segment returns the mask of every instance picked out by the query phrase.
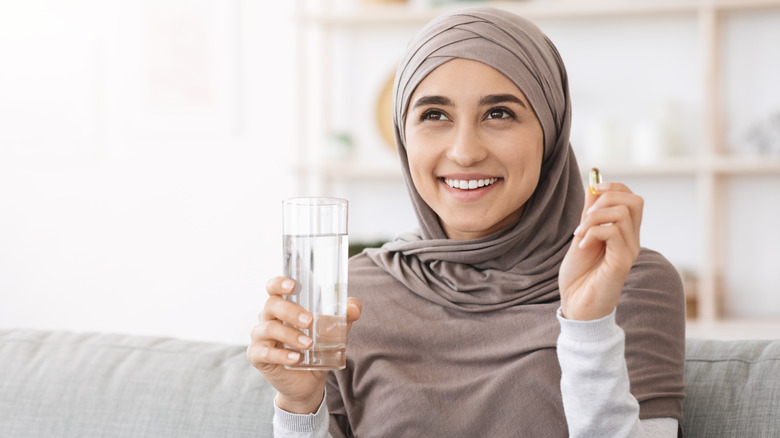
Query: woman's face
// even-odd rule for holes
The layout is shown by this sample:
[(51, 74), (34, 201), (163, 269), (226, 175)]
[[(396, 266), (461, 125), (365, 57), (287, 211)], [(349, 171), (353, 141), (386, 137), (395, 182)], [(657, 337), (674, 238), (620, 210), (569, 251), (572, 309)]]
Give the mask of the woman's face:
[(462, 59), (454, 59), (438, 67), (419, 84), (411, 97), (405, 123), (406, 149), (413, 182), (421, 197), (437, 213), (447, 237), (458, 240), (479, 239), (512, 224), (521, 216), (523, 206), (533, 193), (539, 180), (543, 151), (543, 130), (527, 99), (517, 86), (500, 72), (480, 62)]

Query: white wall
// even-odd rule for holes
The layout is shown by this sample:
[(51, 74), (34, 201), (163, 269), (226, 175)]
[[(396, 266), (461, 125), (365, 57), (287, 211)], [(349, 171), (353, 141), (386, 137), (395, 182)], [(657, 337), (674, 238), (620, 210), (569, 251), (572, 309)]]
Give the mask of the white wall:
[[(291, 154), (298, 129), (311, 129), (296, 109), (292, 2), (240, 0), (1, 0), (0, 5), (0, 328), (17, 327), (114, 331), (244, 343), (265, 298), (264, 283), (280, 271), (280, 202), (296, 193)], [(569, 69), (575, 109), (574, 143), (585, 146), (593, 139), (584, 127), (599, 118), (632, 116), (629, 125), (651, 116), (654, 104), (672, 94), (682, 107), (683, 144), (695, 144), (699, 130), (698, 59), (684, 55), (696, 52), (697, 36), (691, 18), (671, 18), (656, 32), (656, 22), (640, 20), (634, 23), (541, 23), (560, 49)], [(757, 195), (750, 177), (730, 188), (726, 195), (737, 201), (729, 221), (745, 223), (744, 232), (730, 240), (729, 283), (753, 280), (754, 298), (728, 297), (739, 315), (777, 315), (777, 300), (767, 299), (777, 287), (777, 269), (756, 267), (745, 254), (766, 253), (765, 264), (776, 260), (776, 238), (758, 239), (753, 229), (776, 229), (777, 205), (769, 194), (779, 181), (771, 175), (757, 184), (770, 190)], [(659, 182), (639, 176), (628, 183), (647, 200), (642, 242), (661, 251), (680, 267), (696, 264), (695, 179), (682, 176)], [(352, 228), (359, 234), (374, 230), (384, 238), (415, 225), (400, 180), (339, 188), (356, 196)], [(379, 33), (385, 51), (353, 38), (353, 49), (377, 59), (361, 58), (371, 69), (343, 75), (355, 94), (380, 85), (392, 71), (398, 48), (390, 37)], [(742, 49), (756, 32), (770, 33), (780, 16), (775, 12), (753, 33), (737, 18), (729, 28), (741, 32), (729, 45), (729, 82), (741, 84), (750, 60)], [(331, 114), (336, 124), (355, 125), (357, 139), (375, 138), (372, 97), (362, 106)], [(766, 92), (759, 107), (739, 100), (745, 94), (729, 90), (730, 110), (745, 116), (780, 109), (776, 93)], [(614, 107), (614, 113), (593, 113), (611, 107), (599, 87), (630, 86), (636, 80), (634, 107)], [(605, 43), (624, 26), (626, 51), (636, 44), (649, 50), (643, 62), (627, 64)], [(386, 224), (359, 219), (378, 200), (393, 204)], [(761, 71), (780, 72), (780, 66), (763, 55)], [(605, 31), (590, 33), (586, 50), (577, 45), (587, 28)], [(756, 224), (750, 209), (763, 204), (762, 222)], [(671, 48), (673, 63), (652, 62)], [(375, 159), (396, 159), (384, 148), (371, 156)], [(598, 160), (581, 149), (582, 166)], [(591, 68), (609, 59), (613, 68)]]
[(0, 1), (0, 268), (0, 328), (19, 327), (117, 331), (244, 343), (263, 303), (265, 280), (280, 271), (281, 245), (279, 218), (281, 200), (294, 192), (289, 156), (300, 121), (295, 119), (291, 2), (156, 0), (135, 1), (69, 0)]

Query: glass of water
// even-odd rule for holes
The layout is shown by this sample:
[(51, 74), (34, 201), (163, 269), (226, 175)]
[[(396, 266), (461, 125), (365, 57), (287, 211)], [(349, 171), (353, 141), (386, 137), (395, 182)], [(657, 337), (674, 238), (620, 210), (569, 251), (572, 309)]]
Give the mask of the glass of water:
[(348, 201), (336, 198), (316, 197), (286, 199), (283, 203), (283, 246), (284, 260), (283, 275), (295, 281), (295, 291), (284, 298), (301, 306), (314, 314), (311, 328), (302, 331), (313, 340), (313, 344), (308, 350), (300, 350), (286, 344), (285, 348), (300, 352), (302, 359), (298, 364), (286, 367), (292, 369), (322, 370), (343, 369), (346, 365), (346, 320), (348, 253), (348, 234), (347, 229)]

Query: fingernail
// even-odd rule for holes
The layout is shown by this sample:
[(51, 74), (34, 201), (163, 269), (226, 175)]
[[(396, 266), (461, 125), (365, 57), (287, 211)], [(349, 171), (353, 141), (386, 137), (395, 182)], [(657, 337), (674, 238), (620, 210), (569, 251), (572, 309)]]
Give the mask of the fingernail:
[(302, 335), (298, 337), (298, 340), (300, 344), (305, 346), (308, 347), (312, 342), (311, 338), (310, 338), (306, 336)]
[(299, 315), (298, 319), (300, 323), (304, 325), (308, 325), (311, 322), (312, 318), (311, 316), (305, 313), (303, 313)]
[(288, 354), (288, 358), (296, 361), (300, 359), (300, 354), (296, 352), (291, 352), (289, 353)]
[(281, 287), (285, 289), (286, 290), (292, 290), (294, 287), (294, 282), (290, 280), (285, 280), (281, 283)]
[(595, 211), (598, 207), (594, 204), (586, 211), (586, 215), (589, 214), (590, 214)]
[(578, 236), (581, 234), (582, 230), (582, 226), (580, 223), (575, 229), (573, 233), (573, 235)]

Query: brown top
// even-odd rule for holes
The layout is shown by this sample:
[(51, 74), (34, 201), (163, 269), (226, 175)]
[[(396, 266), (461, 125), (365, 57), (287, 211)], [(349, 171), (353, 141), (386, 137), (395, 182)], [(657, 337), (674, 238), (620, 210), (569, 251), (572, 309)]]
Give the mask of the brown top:
[[(349, 293), (363, 301), (363, 314), (348, 336), (347, 369), (330, 374), (327, 397), (333, 436), (510, 436), (567, 437), (560, 391), (560, 374), (555, 347), (560, 328), (554, 313), (560, 304), (557, 275), (582, 209), (584, 193), (577, 164), (569, 142), (571, 112), (565, 68), (554, 46), (535, 25), (511, 13), (489, 8), (471, 8), (438, 18), (425, 27), (410, 44), (396, 75), (394, 102), (395, 137), (404, 174), (421, 228), (417, 233), (407, 234), (379, 249), (368, 250), (350, 261)], [(432, 70), (456, 56), (482, 62), (502, 72), (522, 90), (539, 119), (544, 133), (544, 156), (539, 184), (516, 224), (484, 238), (470, 241), (447, 240), (435, 214), (422, 200), (411, 181), (404, 143), (403, 122), (409, 98), (417, 85)], [(617, 307), (617, 322), (626, 332), (626, 356), (632, 392), (640, 403), (640, 418), (669, 417), (681, 419), (684, 357), (684, 301), (680, 279), (673, 267), (658, 253), (642, 250), (628, 279)]]

